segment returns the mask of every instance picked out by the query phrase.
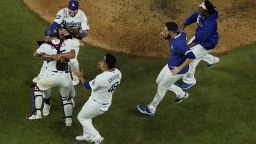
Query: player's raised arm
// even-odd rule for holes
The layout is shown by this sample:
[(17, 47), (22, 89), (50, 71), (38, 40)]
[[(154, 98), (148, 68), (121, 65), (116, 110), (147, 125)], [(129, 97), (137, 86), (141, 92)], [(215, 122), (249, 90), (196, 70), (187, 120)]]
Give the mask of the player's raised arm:
[(87, 17), (84, 12), (81, 11), (81, 16), (80, 14), (81, 19), (80, 17), (81, 21), (81, 28), (82, 30), (81, 35), (83, 38), (87, 36), (90, 28), (89, 26)]

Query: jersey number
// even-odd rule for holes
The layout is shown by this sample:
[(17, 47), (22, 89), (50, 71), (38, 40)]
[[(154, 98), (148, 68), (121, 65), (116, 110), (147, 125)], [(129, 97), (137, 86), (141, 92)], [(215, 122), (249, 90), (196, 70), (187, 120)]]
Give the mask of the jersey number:
[(115, 82), (117, 83), (114, 83), (108, 91), (108, 92), (112, 92), (111, 93), (115, 91), (116, 88), (119, 83), (120, 82)]

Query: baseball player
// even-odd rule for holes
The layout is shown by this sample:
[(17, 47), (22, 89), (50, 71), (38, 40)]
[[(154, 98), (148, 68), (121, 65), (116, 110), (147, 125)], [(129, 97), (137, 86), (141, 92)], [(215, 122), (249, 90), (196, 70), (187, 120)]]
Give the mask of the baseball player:
[(113, 55), (109, 53), (105, 55), (103, 60), (99, 61), (98, 66), (98, 67), (102, 72), (101, 74), (97, 75), (95, 79), (91, 81), (86, 81), (83, 75), (83, 72), (78, 70), (75, 73), (79, 78), (81, 82), (84, 86), (87, 89), (91, 89), (91, 95), (87, 101), (82, 108), (78, 115), (78, 119), (82, 125), (83, 127), (83, 135), (79, 136), (76, 137), (76, 140), (81, 141), (90, 141), (96, 143), (94, 144), (98, 144), (102, 142), (103, 138), (99, 133), (94, 127), (92, 124), (92, 118), (102, 114), (108, 110), (112, 102), (112, 95), (114, 92), (116, 88), (120, 83), (122, 76), (121, 72), (116, 68), (115, 67), (116, 63), (116, 59)]
[[(88, 33), (89, 29), (88, 21), (86, 16), (84, 12), (83, 11), (79, 9), (79, 2), (76, 0), (70, 0), (67, 8), (64, 8), (59, 11), (58, 12), (56, 17), (51, 25), (50, 29), (56, 29), (58, 28), (60, 24), (65, 25), (68, 30), (69, 34), (71, 34), (73, 37), (74, 42), (75, 40), (76, 46), (75, 48), (76, 56), (74, 59), (70, 60), (71, 70), (73, 72), (75, 70), (79, 68), (79, 63), (77, 59), (78, 54), (79, 52), (80, 44), (80, 40), (86, 37)], [(73, 82), (74, 85), (77, 85), (79, 83), (79, 79), (72, 73)], [(36, 77), (35, 80), (37, 79)]]
[[(43, 116), (48, 116), (50, 113), (50, 101), (51, 93), (52, 95), (51, 89), (47, 89), (47, 90), (43, 92), (43, 107), (42, 112)], [(58, 29), (59, 35), (58, 33), (58, 37), (66, 39), (70, 39), (72, 38), (67, 31), (63, 25), (60, 25)], [(37, 83), (41, 77), (42, 78), (47, 72), (46, 70), (47, 68), (47, 64), (48, 62), (44, 60), (40, 72), (38, 76), (32, 80), (34, 82), (32, 83)], [(49, 36), (51, 33), (51, 29), (47, 28), (44, 33), (45, 37), (45, 40), (43, 41), (37, 41), (37, 42), (40, 47), (43, 43), (47, 42), (50, 42), (50, 38)], [(74, 98), (76, 94), (75, 89), (72, 83), (73, 82), (71, 82), (69, 87), (71, 92), (70, 95), (71, 100), (72, 102), (72, 106), (75, 107), (75, 103), (73, 98)], [(76, 41), (73, 41), (73, 46), (71, 47), (76, 47)], [(70, 65), (70, 62), (69, 63)]]
[(69, 74), (68, 67), (68, 63), (69, 59), (75, 58), (75, 51), (72, 47), (73, 41), (70, 39), (58, 39), (57, 37), (58, 33), (56, 29), (53, 30), (50, 30), (49, 38), (48, 42), (44, 43), (38, 48), (34, 54), (34, 56), (40, 56), (43, 60), (47, 61), (46, 67), (47, 67), (44, 71), (43, 77), (39, 79), (38, 83), (37, 83), (32, 87), (33, 95), (33, 106), (32, 104), (33, 109), (31, 114), (28, 119), (31, 120), (41, 119), (42, 118), (41, 114), (41, 110), (43, 102), (43, 92), (45, 97), (49, 98), (46, 91), (51, 88), (57, 86), (59, 87), (59, 91), (61, 95), (61, 98), (63, 102), (64, 113), (66, 118), (65, 117), (65, 122), (66, 126), (72, 126), (72, 114), (73, 110), (72, 103), (70, 97), (71, 92), (70, 87), (71, 80)]
[(196, 30), (195, 35), (190, 41), (188, 45), (188, 46), (192, 51), (195, 55), (196, 59), (191, 62), (188, 73), (185, 74), (183, 78), (183, 83), (179, 86), (183, 89), (187, 89), (191, 87), (196, 84), (195, 73), (195, 71), (196, 67), (201, 60), (205, 60), (209, 63), (208, 67), (212, 67), (215, 64), (219, 63), (220, 59), (217, 57), (210, 55), (209, 52), (216, 47), (219, 38), (217, 30), (217, 25), (218, 13), (213, 5), (209, 0), (205, 0), (199, 7), (197, 12), (193, 13), (190, 17), (186, 19), (183, 25), (182, 29), (183, 29), (187, 26), (195, 22), (197, 22), (198, 25)]
[[(79, 68), (79, 62), (78, 64), (77, 56), (79, 52), (80, 42), (80, 40), (87, 36), (89, 28), (87, 16), (85, 14), (80, 8), (79, 10), (79, 2), (76, 0), (70, 0), (68, 7), (69, 8), (64, 8), (59, 11), (54, 21), (51, 26), (51, 28), (55, 28), (60, 24), (62, 24), (66, 26), (70, 34), (74, 37), (74, 41), (76, 41), (77, 45), (75, 48), (76, 54), (76, 58), (71, 60), (70, 62), (71, 64), (71, 70), (72, 72), (77, 69)], [(73, 84), (76, 85), (79, 83), (79, 79), (72, 73), (73, 80)]]
[(164, 97), (167, 90), (169, 90), (173, 91), (176, 95), (175, 103), (179, 103), (183, 101), (183, 100), (189, 96), (189, 94), (185, 92), (179, 87), (174, 84), (177, 81), (182, 78), (184, 74), (188, 71), (189, 67), (189, 63), (195, 58), (195, 56), (191, 50), (187, 47), (186, 40), (186, 35), (184, 32), (180, 32), (178, 29), (178, 25), (176, 23), (172, 22), (167, 22), (166, 24), (165, 22), (164, 32), (161, 33), (162, 36), (168, 40), (170, 47), (170, 52), (171, 50), (170, 57), (168, 63), (161, 71), (158, 76), (156, 80), (157, 85), (158, 83), (157, 91), (154, 98), (151, 103), (147, 105), (147, 106), (143, 104), (137, 105), (138, 110), (142, 113), (150, 116), (154, 116), (156, 109), (158, 105)]

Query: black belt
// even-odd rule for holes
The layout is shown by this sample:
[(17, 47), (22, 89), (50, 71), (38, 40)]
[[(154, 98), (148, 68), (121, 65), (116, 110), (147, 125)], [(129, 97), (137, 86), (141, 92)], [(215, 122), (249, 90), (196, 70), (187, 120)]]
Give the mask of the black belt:
[(62, 72), (69, 73), (69, 71), (51, 71), (55, 73)]

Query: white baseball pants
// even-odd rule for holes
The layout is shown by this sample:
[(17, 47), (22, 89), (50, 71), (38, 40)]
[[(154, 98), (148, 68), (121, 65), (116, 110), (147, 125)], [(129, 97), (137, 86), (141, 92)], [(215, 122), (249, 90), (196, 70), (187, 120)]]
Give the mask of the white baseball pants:
[[(198, 44), (191, 48), (191, 49), (195, 56), (195, 58), (189, 65), (189, 71), (185, 74), (183, 78), (183, 82), (189, 84), (196, 84), (195, 73), (196, 68), (200, 61), (203, 60), (210, 64), (214, 64), (216, 59), (220, 59), (214, 56), (209, 54), (209, 52), (211, 51), (207, 50), (199, 44)], [(191, 38), (188, 44), (189, 44), (196, 38), (194, 37), (192, 38)]]
[(157, 85), (158, 83), (157, 91), (154, 98), (150, 104), (148, 105), (148, 109), (153, 113), (155, 113), (156, 109), (158, 105), (164, 97), (167, 90), (169, 90), (173, 91), (176, 95), (177, 98), (183, 97), (185, 94), (185, 92), (179, 87), (174, 84), (177, 81), (183, 77), (183, 74), (180, 74), (172, 75), (171, 71), (168, 66), (167, 64), (161, 71), (158, 76), (156, 80)]
[(101, 136), (97, 130), (96, 130), (92, 124), (92, 118), (93, 118), (106, 112), (111, 104), (102, 104), (96, 101), (94, 98), (90, 97), (84, 105), (79, 113), (77, 119), (78, 117), (79, 122), (82, 124), (83, 128), (83, 133), (85, 136), (89, 136), (89, 138), (91, 141), (95, 141), (101, 138)]

